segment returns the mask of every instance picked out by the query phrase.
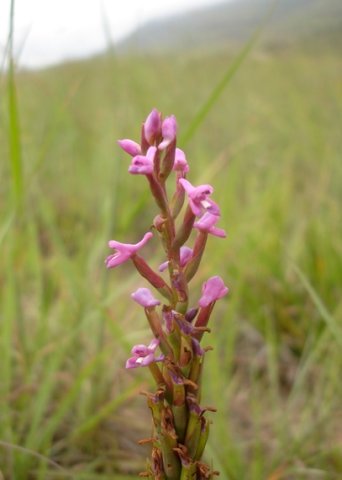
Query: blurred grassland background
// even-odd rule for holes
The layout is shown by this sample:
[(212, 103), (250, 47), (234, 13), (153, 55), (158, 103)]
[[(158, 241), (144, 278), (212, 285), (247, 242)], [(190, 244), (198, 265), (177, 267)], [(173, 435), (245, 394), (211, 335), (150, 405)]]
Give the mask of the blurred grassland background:
[[(270, 20), (244, 59), (239, 52), (258, 22), (244, 25), (245, 37), (219, 38), (217, 43), (203, 40), (180, 52), (177, 47), (152, 53), (143, 29), (118, 50), (81, 62), (73, 62), (39, 71), (21, 71), (12, 76), (4, 73), (0, 79), (0, 220), (0, 470), (6, 480), (74, 479), (133, 479), (143, 467), (147, 453), (135, 441), (149, 435), (150, 421), (144, 399), (136, 394), (149, 385), (147, 371), (128, 373), (122, 369), (132, 344), (148, 340), (149, 334), (141, 309), (128, 298), (131, 291), (144, 283), (129, 264), (108, 273), (103, 266), (109, 238), (135, 243), (148, 228), (157, 210), (150, 197), (145, 179), (126, 175), (129, 161), (116, 144), (118, 138), (139, 138), (140, 125), (152, 107), (177, 116), (180, 134), (179, 147), (185, 149), (191, 167), (190, 182), (214, 184), (214, 198), (222, 208), (222, 225), (229, 233), (227, 241), (211, 238), (199, 273), (192, 286), (192, 302), (196, 304), (203, 280), (219, 273), (230, 287), (230, 295), (217, 305), (205, 343), (215, 348), (207, 356), (204, 391), (207, 404), (216, 406), (207, 455), (225, 480), (342, 479), (342, 352), (341, 123), (342, 98), (341, 67), (342, 14), (338, 1), (312, 2), (327, 7), (326, 14), (302, 10), (302, 25), (293, 1), (279, 2), (290, 9), (278, 18), (295, 18), (294, 28)], [(195, 130), (186, 137), (194, 118), (239, 56), (241, 62)], [(144, 251), (154, 268), (164, 259), (155, 239)], [(196, 22), (196, 16), (181, 19), (183, 23)], [(303, 8), (309, 9), (309, 2), (302, 0)], [(143, 47), (136, 54), (132, 45)]]

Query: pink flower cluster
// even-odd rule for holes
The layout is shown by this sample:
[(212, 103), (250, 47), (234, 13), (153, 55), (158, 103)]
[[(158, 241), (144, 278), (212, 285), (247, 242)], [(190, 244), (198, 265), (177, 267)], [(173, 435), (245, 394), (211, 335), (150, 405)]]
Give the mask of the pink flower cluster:
[[(192, 343), (195, 354), (199, 351), (198, 339), (202, 336), (198, 331), (205, 328), (215, 302), (227, 294), (228, 290), (220, 276), (211, 277), (203, 285), (197, 308), (188, 309), (188, 285), (199, 266), (208, 235), (224, 238), (226, 234), (224, 230), (216, 226), (220, 218), (220, 208), (211, 197), (214, 190), (212, 186), (207, 184), (193, 186), (186, 178), (189, 168), (185, 153), (176, 146), (177, 125), (176, 118), (172, 115), (163, 119), (161, 114), (154, 108), (143, 123), (140, 143), (130, 139), (123, 139), (118, 141), (119, 146), (132, 157), (128, 170), (132, 175), (142, 175), (147, 178), (152, 194), (161, 210), (154, 222), (154, 227), (162, 241), (168, 259), (159, 265), (159, 273), (154, 271), (138, 253), (154, 235), (148, 231), (137, 244), (126, 244), (111, 240), (108, 245), (115, 251), (105, 261), (107, 268), (113, 268), (129, 260), (133, 262), (139, 273), (169, 301), (162, 306), (161, 316), (156, 310), (161, 304), (148, 288), (139, 288), (130, 296), (145, 309), (154, 337), (149, 345), (136, 345), (132, 350), (133, 356), (126, 363), (127, 368), (150, 365), (164, 360), (168, 355), (174, 363), (177, 359), (172, 358), (173, 350), (168, 339), (168, 333), (174, 330), (174, 318), (181, 318), (183, 323), (192, 325)], [(168, 198), (165, 182), (173, 171), (175, 175), (175, 188), (172, 198)], [(187, 198), (187, 206), (182, 224), (177, 229), (175, 219), (180, 213)], [(198, 232), (192, 249), (185, 244), (193, 230)], [(158, 274), (169, 270), (170, 280), (169, 284)], [(158, 346), (162, 349), (162, 354), (157, 357), (155, 353)], [(176, 316), (167, 316), (166, 312), (176, 312)], [(166, 316), (169, 323), (164, 323)], [(190, 332), (189, 328), (182, 329)]]

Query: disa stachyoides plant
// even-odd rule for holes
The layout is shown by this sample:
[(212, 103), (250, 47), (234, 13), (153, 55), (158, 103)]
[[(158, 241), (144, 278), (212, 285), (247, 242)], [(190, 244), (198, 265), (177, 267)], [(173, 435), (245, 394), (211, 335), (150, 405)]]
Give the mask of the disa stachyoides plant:
[[(132, 159), (128, 170), (130, 174), (146, 176), (150, 190), (159, 210), (151, 228), (158, 236), (164, 251), (164, 261), (159, 267), (159, 273), (152, 269), (139, 253), (154, 235), (149, 230), (137, 244), (126, 244), (111, 240), (108, 245), (115, 252), (106, 259), (106, 265), (110, 270), (131, 259), (140, 275), (146, 279), (156, 292), (142, 286), (130, 295), (143, 308), (152, 333), (149, 345), (140, 344), (133, 346), (130, 357), (126, 363), (127, 370), (147, 366), (156, 384), (155, 392), (144, 392), (152, 415), (153, 425), (153, 435), (140, 443), (151, 443), (151, 456), (146, 470), (140, 475), (157, 480), (211, 479), (216, 473), (202, 458), (208, 437), (210, 421), (204, 415), (215, 408), (201, 406), (201, 394), (202, 374), (205, 355), (210, 348), (201, 347), (201, 341), (205, 332), (209, 332), (207, 325), (216, 301), (227, 294), (228, 290), (220, 276), (213, 276), (204, 283), (198, 305), (189, 305), (189, 285), (199, 267), (209, 235), (221, 238), (226, 236), (225, 231), (215, 226), (220, 218), (220, 207), (212, 200), (213, 187), (207, 184), (195, 186), (186, 179), (189, 169), (185, 153), (176, 146), (177, 122), (173, 115), (163, 119), (161, 113), (153, 109), (142, 125), (140, 144), (130, 139), (119, 140), (119, 145)], [(170, 195), (165, 183), (172, 178), (175, 191)], [(196, 234), (193, 246), (185, 245), (194, 229)], [(168, 271), (168, 280), (163, 275), (163, 271)], [(177, 219), (184, 209), (182, 220)]]

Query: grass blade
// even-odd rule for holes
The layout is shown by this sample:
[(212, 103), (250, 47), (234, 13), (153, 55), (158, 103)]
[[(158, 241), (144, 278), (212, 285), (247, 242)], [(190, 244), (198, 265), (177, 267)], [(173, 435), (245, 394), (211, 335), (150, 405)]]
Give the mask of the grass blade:
[(329, 312), (317, 293), (314, 288), (311, 284), (308, 279), (298, 266), (292, 265), (295, 271), (311, 298), (322, 318), (333, 335), (334, 338), (339, 345), (342, 346), (342, 332), (339, 326), (333, 317)]
[(245, 45), (235, 58), (232, 64), (228, 68), (221, 79), (212, 91), (208, 99), (203, 104), (191, 122), (184, 134), (180, 138), (180, 143), (184, 145), (191, 139), (200, 125), (202, 124), (209, 112), (221, 96), (223, 92), (239, 69), (243, 62), (247, 57), (257, 42), (261, 34), (264, 27), (269, 19), (272, 15), (277, 2), (273, 2), (261, 25), (257, 28)]
[(77, 427), (73, 434), (73, 438), (74, 437), (88, 433), (93, 430), (103, 421), (110, 415), (128, 399), (136, 394), (138, 390), (137, 387), (142, 384), (139, 382), (135, 382), (135, 383), (119, 395), (114, 398), (108, 402), (97, 412), (92, 416), (86, 419), (87, 420)]
[(22, 162), (21, 139), (18, 105), (16, 89), (15, 72), (13, 53), (14, 21), (14, 13), (15, 1), (11, 0), (10, 16), (9, 43), (9, 57), (8, 80), (7, 90), (8, 96), (9, 131), (9, 141), (10, 159), (13, 187), (13, 200), (15, 207), (19, 207), (22, 202), (24, 184), (23, 183)]

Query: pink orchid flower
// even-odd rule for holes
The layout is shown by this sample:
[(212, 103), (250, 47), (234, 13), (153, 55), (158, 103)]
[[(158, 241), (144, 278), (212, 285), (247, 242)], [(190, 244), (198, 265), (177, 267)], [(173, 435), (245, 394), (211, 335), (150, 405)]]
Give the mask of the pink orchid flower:
[(138, 155), (132, 158), (131, 164), (128, 170), (130, 174), (135, 174), (150, 175), (153, 173), (154, 167), (154, 159), (157, 148), (153, 146), (150, 146), (145, 156), (143, 155)]
[(187, 193), (190, 207), (194, 215), (199, 216), (201, 215), (203, 211), (208, 211), (214, 215), (219, 216), (220, 214), (220, 210), (218, 206), (212, 199), (208, 198), (214, 191), (213, 186), (206, 184), (195, 187), (187, 180), (182, 177), (179, 182)]
[(156, 299), (148, 288), (138, 288), (136, 291), (131, 294), (131, 296), (137, 303), (145, 308), (152, 307), (156, 307), (154, 306), (160, 305), (160, 301)]
[(125, 262), (130, 258), (136, 254), (149, 240), (153, 235), (151, 232), (147, 232), (144, 236), (142, 240), (136, 244), (126, 244), (122, 243), (112, 240), (108, 242), (109, 247), (115, 249), (116, 251), (115, 253), (107, 257), (105, 261), (107, 268), (114, 268), (119, 265)]
[(214, 215), (208, 212), (205, 212), (203, 216), (196, 222), (195, 222), (193, 226), (200, 231), (203, 232), (209, 233), (216, 237), (225, 238), (226, 234), (225, 230), (215, 227), (215, 225), (219, 219), (220, 217), (216, 215)]
[(228, 287), (225, 286), (223, 281), (221, 277), (217, 276), (213, 276), (204, 283), (202, 287), (202, 295), (199, 301), (200, 308), (206, 307), (213, 302), (214, 302), (226, 295), (228, 292)]
[(157, 357), (155, 355), (155, 351), (159, 344), (160, 343), (158, 339), (154, 338), (148, 346), (141, 344), (136, 345), (132, 348), (131, 352), (133, 356), (127, 360), (126, 365), (126, 369), (136, 368), (142, 366), (146, 366), (154, 362), (158, 362), (164, 360), (164, 354)]
[[(182, 246), (180, 249), (180, 266), (183, 267), (185, 266), (192, 256), (193, 252), (193, 248), (192, 250), (191, 248), (186, 246)], [(168, 267), (170, 261), (166, 261), (161, 264), (158, 269), (161, 272), (165, 271)]]

